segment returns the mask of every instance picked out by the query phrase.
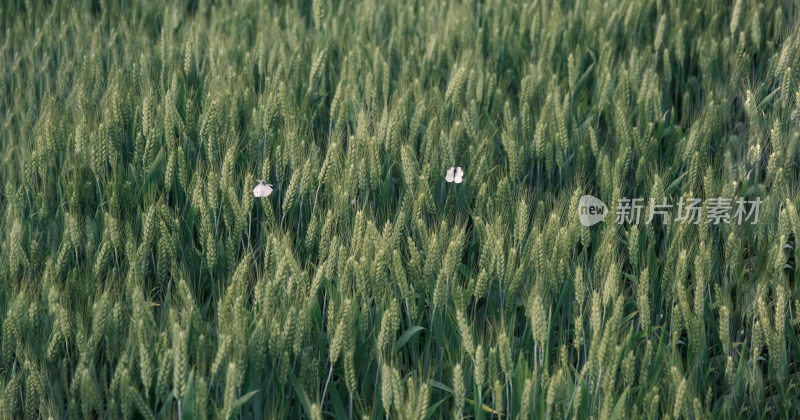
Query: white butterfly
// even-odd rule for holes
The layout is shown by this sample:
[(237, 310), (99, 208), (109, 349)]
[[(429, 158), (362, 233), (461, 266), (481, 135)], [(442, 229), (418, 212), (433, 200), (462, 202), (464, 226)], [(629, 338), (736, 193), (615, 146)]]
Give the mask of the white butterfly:
[(453, 182), (457, 183), (461, 183), (463, 179), (464, 172), (461, 167), (452, 167), (447, 170), (446, 178), (445, 178), (448, 183), (452, 183)]
[(253, 189), (253, 195), (256, 197), (267, 197), (273, 192), (272, 184), (268, 184), (262, 180), (258, 180), (259, 184)]

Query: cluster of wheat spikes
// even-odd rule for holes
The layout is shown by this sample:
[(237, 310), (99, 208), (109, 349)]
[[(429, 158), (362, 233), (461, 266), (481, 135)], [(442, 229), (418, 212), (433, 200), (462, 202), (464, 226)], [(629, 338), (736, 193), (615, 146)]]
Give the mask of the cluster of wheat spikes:
[[(382, 1), (303, 0), (266, 4), (256, 1), (18, 1), (0, 5), (0, 418), (349, 418), (784, 418), (800, 416), (800, 214), (800, 9), (794, 2), (774, 0), (691, 0)], [(614, 204), (621, 198), (760, 198), (763, 202), (757, 224), (614, 223), (614, 217), (588, 228), (579, 223), (578, 198), (588, 193)], [(275, 185), (270, 198), (251, 197), (258, 178)], [(445, 183), (445, 172), (452, 166), (464, 167), (464, 183)]]

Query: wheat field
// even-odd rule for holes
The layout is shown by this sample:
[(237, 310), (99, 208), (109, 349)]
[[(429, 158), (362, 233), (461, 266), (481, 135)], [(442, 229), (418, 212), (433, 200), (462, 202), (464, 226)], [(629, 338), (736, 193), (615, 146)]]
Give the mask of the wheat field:
[[(277, 419), (281, 418), (394, 419), (619, 419), (794, 418), (800, 416), (800, 182), (800, 5), (783, 0), (541, 0), (355, 1), (85, 1), (8, 0), (0, 9), (0, 419)], [(681, 203), (701, 200), (698, 223), (682, 221), (677, 209), (649, 218), (647, 203)], [(609, 204), (606, 220), (588, 227), (579, 212), (586, 194)], [(614, 220), (631, 197), (645, 202), (642, 220)], [(735, 223), (736, 200), (761, 204), (757, 219)], [(717, 203), (732, 203), (731, 219), (709, 224)], [(269, 197), (252, 196), (259, 179), (273, 185)], [(463, 182), (445, 176), (451, 167), (463, 168)]]

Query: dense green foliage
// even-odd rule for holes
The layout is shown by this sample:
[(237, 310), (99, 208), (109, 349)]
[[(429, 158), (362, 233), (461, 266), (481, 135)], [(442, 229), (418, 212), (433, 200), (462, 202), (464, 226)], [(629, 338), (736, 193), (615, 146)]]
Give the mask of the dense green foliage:
[[(800, 167), (800, 46), (797, 4), (789, 1), (724, 0), (535, 0), (525, 3), (489, 0), (435, 2), (306, 0), (263, 5), (255, 1), (103, 1), (63, 2), (10, 0), (0, 3), (0, 418), (360, 418), (618, 418), (795, 417), (800, 415), (800, 271), (798, 180)], [(758, 224), (659, 223), (580, 225), (577, 200), (587, 192), (613, 205), (622, 197), (763, 199)], [(275, 185), (270, 198), (252, 197), (257, 178)], [(450, 166), (464, 167), (464, 183), (444, 182)]]

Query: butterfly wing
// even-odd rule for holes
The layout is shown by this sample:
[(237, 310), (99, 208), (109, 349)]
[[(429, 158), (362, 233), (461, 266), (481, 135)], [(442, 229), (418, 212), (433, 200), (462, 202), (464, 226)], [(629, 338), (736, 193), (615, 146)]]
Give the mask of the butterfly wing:
[(456, 183), (460, 183), (462, 182), (464, 173), (461, 167), (456, 167), (455, 170), (454, 182)]
[(447, 170), (446, 178), (445, 178), (448, 183), (450, 183), (454, 181), (455, 172), (455, 168), (453, 167), (452, 167)]
[(262, 197), (263, 191), (263, 186), (262, 184), (258, 184), (253, 190), (253, 195), (256, 197)]
[(263, 183), (256, 186), (253, 191), (253, 195), (256, 197), (266, 197), (270, 195), (272, 191), (271, 185), (267, 184), (263, 184)]

